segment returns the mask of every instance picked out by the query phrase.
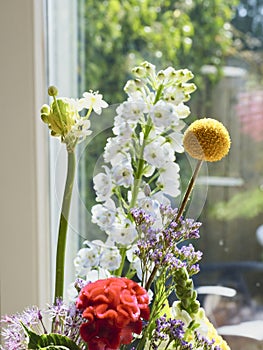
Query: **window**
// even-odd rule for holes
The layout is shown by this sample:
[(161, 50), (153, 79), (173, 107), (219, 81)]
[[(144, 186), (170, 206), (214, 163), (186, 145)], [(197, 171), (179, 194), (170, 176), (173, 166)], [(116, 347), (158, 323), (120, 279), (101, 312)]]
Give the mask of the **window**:
[[(86, 90), (99, 90), (111, 104), (118, 103), (124, 98), (122, 87), (129, 75), (129, 68), (146, 59), (161, 67), (165, 65), (186, 66), (194, 71), (199, 90), (191, 103), (193, 116), (211, 116), (224, 122), (229, 129), (232, 137), (232, 148), (228, 158), (217, 164), (208, 165), (207, 173), (199, 178), (200, 193), (208, 187), (206, 203), (199, 219), (203, 222), (202, 237), (199, 244), (204, 253), (203, 271), (196, 280), (196, 285), (211, 284), (222, 284), (237, 289), (238, 295), (233, 299), (222, 298), (216, 306), (210, 299), (211, 315), (215, 319), (218, 326), (232, 322), (238, 322), (258, 318), (262, 319), (263, 294), (262, 275), (262, 213), (263, 209), (262, 192), (263, 171), (262, 154), (263, 149), (262, 128), (262, 72), (259, 80), (255, 75), (249, 62), (234, 56), (223, 65), (222, 56), (227, 56), (226, 47), (231, 50), (230, 27), (231, 16), (226, 17), (213, 13), (213, 9), (207, 2), (179, 1), (175, 3), (171, 1), (162, 6), (161, 2), (146, 0), (147, 6), (143, 7), (143, 2), (115, 1), (96, 2), (87, 0), (61, 1), (48, 1), (49, 82), (59, 87), (60, 95), (76, 97)], [(96, 130), (88, 148), (79, 149), (78, 162), (78, 180), (72, 213), (70, 236), (72, 240), (68, 257), (71, 264), (75, 253), (84, 239), (101, 233), (90, 221), (90, 208), (95, 202), (91, 184), (96, 160), (102, 151), (112, 120), (108, 120), (104, 125), (102, 120), (96, 122), (104, 133)], [(58, 199), (52, 205), (52, 213), (56, 219), (60, 197), (59, 181), (55, 184), (55, 179), (61, 173), (63, 178), (63, 151), (57, 148), (57, 143), (53, 140), (51, 146), (51, 183)], [(53, 221), (52, 236), (54, 240), (57, 222)], [(216, 19), (212, 24), (204, 20), (214, 15)], [(231, 10), (230, 1), (221, 4)], [(202, 13), (203, 25), (198, 22), (200, 17), (197, 13)], [(229, 340), (237, 347), (238, 338)], [(221, 68), (221, 75), (212, 75)], [(222, 41), (218, 44), (218, 36)]]

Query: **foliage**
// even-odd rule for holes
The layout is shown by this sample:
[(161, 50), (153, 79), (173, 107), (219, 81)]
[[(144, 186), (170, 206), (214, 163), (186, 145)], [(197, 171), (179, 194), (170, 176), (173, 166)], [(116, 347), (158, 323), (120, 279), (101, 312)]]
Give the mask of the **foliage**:
[(258, 215), (263, 212), (263, 197), (262, 190), (259, 188), (247, 190), (248, 191), (239, 192), (235, 195), (227, 202), (220, 202), (215, 205), (211, 212), (213, 216), (220, 220), (230, 220), (238, 218), (250, 219)]
[[(230, 54), (232, 42), (230, 22), (234, 14), (234, 7), (239, 0), (197, 0), (193, 1), (177, 0), (108, 0), (102, 1), (87, 0), (79, 2), (80, 19), (79, 24), (79, 31), (81, 39), (79, 43), (80, 65), (80, 90), (85, 90), (87, 86), (104, 92), (105, 100), (111, 104), (120, 102), (126, 98), (121, 88), (130, 76), (129, 72), (132, 67), (145, 60), (152, 62), (158, 68), (162, 66), (187, 67), (194, 73), (196, 85), (201, 89), (195, 95), (203, 98), (201, 104), (207, 103), (207, 96), (203, 96), (205, 88), (201, 87), (207, 84), (206, 90), (210, 90), (210, 83), (220, 76), (220, 69), (224, 63), (226, 56)], [(89, 149), (82, 157), (84, 171), (88, 174), (98, 155), (102, 153), (105, 140), (108, 136), (108, 132), (92, 139)], [(94, 195), (90, 185), (93, 181), (87, 174), (86, 182), (80, 189), (80, 193), (85, 204), (88, 209), (94, 204)], [(218, 69), (217, 74), (202, 76), (201, 70), (204, 65), (215, 65)], [(210, 82), (204, 82), (205, 78)]]
[(103, 1), (85, 0), (84, 9), (80, 8), (80, 15), (84, 18), (80, 23), (80, 33), (84, 34), (84, 42), (78, 43), (85, 57), (85, 80), (82, 84), (104, 91), (105, 99), (112, 103), (118, 102), (124, 97), (120, 91), (119, 86), (123, 86), (131, 67), (146, 59), (159, 66), (161, 60), (163, 66), (172, 65), (176, 67), (188, 67), (195, 75), (199, 75), (202, 65), (211, 64), (218, 68), (222, 66), (232, 44), (232, 40), (229, 23), (233, 16), (237, 0), (213, 0), (207, 1), (203, 0), (187, 1), (180, 0), (176, 1), (166, 0), (111, 0)]
[(241, 39), (244, 49), (252, 50), (257, 51), (262, 50), (263, 46), (263, 28), (262, 24), (263, 20), (263, 5), (262, 0), (246, 1), (248, 0), (241, 0), (236, 10), (236, 15), (232, 22), (236, 29), (242, 33)]
[(70, 350), (80, 350), (80, 349), (72, 340), (65, 336), (53, 333), (47, 334), (39, 335), (33, 332), (23, 325), (24, 328), (29, 338), (28, 349), (56, 350), (63, 350), (61, 349)]

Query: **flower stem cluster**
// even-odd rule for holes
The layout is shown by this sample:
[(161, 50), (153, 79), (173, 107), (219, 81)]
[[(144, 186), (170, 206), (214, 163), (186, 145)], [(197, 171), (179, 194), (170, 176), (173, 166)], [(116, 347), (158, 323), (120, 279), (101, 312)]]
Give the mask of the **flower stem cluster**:
[[(50, 105), (44, 104), (41, 109), (41, 118), (44, 123), (46, 123), (51, 131), (51, 136), (61, 137), (61, 142), (66, 143), (68, 150), (73, 151), (77, 143), (82, 142), (87, 136), (91, 134), (89, 117), (93, 109), (97, 114), (101, 114), (101, 109), (109, 106), (106, 102), (102, 100), (102, 95), (97, 92), (90, 91), (83, 94), (84, 97), (80, 99), (61, 98), (57, 98), (58, 92), (57, 88), (51, 85), (48, 89), (48, 94), (53, 98), (53, 102)], [(85, 116), (81, 117), (79, 113), (84, 109), (87, 111)]]

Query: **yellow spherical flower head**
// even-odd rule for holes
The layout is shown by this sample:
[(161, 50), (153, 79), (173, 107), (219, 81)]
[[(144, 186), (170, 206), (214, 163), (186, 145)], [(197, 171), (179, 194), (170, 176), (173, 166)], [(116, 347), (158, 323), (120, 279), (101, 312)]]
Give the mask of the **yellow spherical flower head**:
[(224, 125), (220, 122), (214, 119), (208, 118), (205, 118), (194, 121), (189, 127), (186, 131), (184, 135), (183, 143), (186, 151), (194, 158), (199, 160), (203, 160), (211, 162), (218, 161), (222, 159), (229, 151), (231, 142), (229, 134), (227, 130)]

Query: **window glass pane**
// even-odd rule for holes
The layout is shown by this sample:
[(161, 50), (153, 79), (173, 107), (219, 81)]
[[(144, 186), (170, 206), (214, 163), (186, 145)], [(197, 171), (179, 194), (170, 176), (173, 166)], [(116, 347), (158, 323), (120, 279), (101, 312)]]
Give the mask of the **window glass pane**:
[[(222, 121), (230, 131), (232, 146), (228, 157), (217, 163), (207, 164), (199, 178), (197, 187), (189, 212), (202, 222), (201, 238), (197, 245), (204, 253), (201, 272), (195, 279), (196, 286), (219, 285), (236, 289), (237, 295), (233, 297), (217, 297), (209, 295), (201, 295), (202, 300), (217, 327), (263, 318), (263, 224), (262, 220), (263, 206), (263, 114), (262, 55), (262, 7), (259, 1), (249, 2), (241, 1), (235, 10), (233, 1), (167, 1), (145, 0), (103, 1), (77, 0), (50, 2), (50, 38), (52, 49), (50, 61), (50, 82), (59, 86), (62, 95), (80, 97), (83, 91), (99, 90), (109, 104), (114, 105), (126, 99), (123, 87), (130, 75), (131, 68), (145, 60), (149, 61), (161, 69), (170, 65), (176, 68), (189, 68), (195, 75), (194, 81), (198, 87), (189, 104), (193, 113), (186, 123), (202, 117), (211, 117)], [(92, 179), (99, 169), (106, 140), (112, 133), (114, 110), (112, 106), (104, 117), (94, 116), (91, 120), (94, 132), (88, 142), (79, 149), (78, 160), (78, 182), (76, 192), (75, 219), (72, 219), (74, 250), (86, 239), (102, 239), (103, 233), (91, 220), (91, 208), (96, 202)], [(233, 349), (249, 349), (258, 343), (254, 340), (235, 336), (228, 339)], [(183, 156), (177, 155), (183, 175), (182, 187), (186, 186), (193, 164)], [(232, 25), (236, 28), (233, 32)]]

